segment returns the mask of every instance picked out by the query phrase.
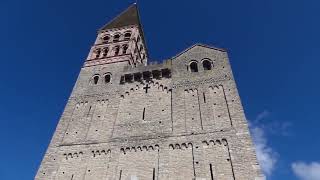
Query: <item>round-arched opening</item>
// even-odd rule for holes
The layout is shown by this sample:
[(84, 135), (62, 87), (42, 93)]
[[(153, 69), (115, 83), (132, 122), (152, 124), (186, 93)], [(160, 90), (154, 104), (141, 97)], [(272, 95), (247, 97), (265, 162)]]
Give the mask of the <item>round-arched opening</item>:
[(103, 40), (103, 42), (109, 42), (110, 41), (110, 37), (111, 36), (107, 35), (102, 38)]
[(118, 42), (120, 38), (120, 34), (116, 34), (113, 39), (113, 42)]
[(107, 57), (109, 50), (109, 48), (107, 46), (105, 49), (104, 47), (103, 53), (103, 57)]
[(101, 49), (96, 49), (94, 53), (95, 54), (95, 58), (99, 58), (101, 53)]
[(189, 66), (190, 66), (190, 71), (193, 72), (198, 72), (198, 67), (197, 62), (193, 61), (194, 62), (191, 62)]
[(110, 83), (111, 81), (111, 74), (106, 74), (104, 77), (105, 84), (106, 83)]
[(99, 78), (99, 76), (97, 75), (93, 77), (93, 84), (96, 84), (94, 85), (98, 84)]
[(205, 70), (211, 70), (212, 69), (212, 65), (211, 61), (207, 60), (203, 60), (202, 63), (204, 71)]
[(131, 36), (131, 32), (126, 32), (124, 36), (124, 40), (130, 40)]
[(117, 45), (115, 48), (115, 56), (119, 55), (120, 49), (119, 45), (118, 47)]
[(127, 54), (128, 46), (126, 43), (124, 46), (123, 44), (123, 49), (121, 50), (123, 50), (122, 54)]

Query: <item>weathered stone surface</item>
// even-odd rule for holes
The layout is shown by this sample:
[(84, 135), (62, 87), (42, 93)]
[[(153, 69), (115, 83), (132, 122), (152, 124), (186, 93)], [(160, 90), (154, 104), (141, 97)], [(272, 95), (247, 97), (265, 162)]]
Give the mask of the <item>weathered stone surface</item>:
[[(249, 180), (262, 179), (249, 132), (247, 123), (226, 52), (223, 50), (199, 44), (193, 46), (183, 52), (161, 64), (147, 65), (147, 54), (145, 49), (140, 51), (140, 46), (145, 46), (142, 40), (138, 42), (138, 37), (142, 37), (139, 25), (106, 30), (99, 33), (95, 44), (92, 48), (78, 78), (35, 179), (40, 180), (97, 180), (108, 179), (112, 180), (131, 179), (148, 180), (152, 179), (163, 180), (169, 179), (174, 180), (196, 179), (207, 180)], [(128, 52), (121, 55), (111, 55), (101, 58), (93, 58), (96, 48), (115, 46), (119, 44), (129, 44)], [(100, 39), (107, 34), (131, 32), (130, 40), (104, 43)], [(197, 62), (198, 72), (192, 72), (190, 62)], [(208, 61), (211, 65), (211, 70), (204, 70), (203, 61)], [(111, 82), (105, 82), (104, 77), (108, 73), (111, 77)], [(99, 76), (97, 83), (93, 82), (95, 76)]]

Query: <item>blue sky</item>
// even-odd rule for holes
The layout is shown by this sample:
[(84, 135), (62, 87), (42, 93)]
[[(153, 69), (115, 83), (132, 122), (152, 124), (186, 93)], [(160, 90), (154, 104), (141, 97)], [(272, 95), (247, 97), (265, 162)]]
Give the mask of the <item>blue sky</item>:
[[(320, 164), (319, 117), (320, 97), (319, 72), (320, 46), (319, 1), (315, 0), (232, 0), (222, 1), (210, 0), (188, 1), (175, 1), (169, 0), (155, 1), (139, 0), (139, 7), (151, 60), (157, 61), (171, 57), (193, 44), (199, 42), (227, 49), (247, 117), (250, 121), (260, 159), (269, 180), (319, 180)], [(1, 84), (0, 127), (1, 148), (0, 179), (20, 180), (33, 178), (43, 156), (83, 62), (96, 36), (96, 30), (123, 10), (133, 2), (128, 0), (92, 0), (88, 1), (64, 0), (0, 0), (0, 45), (1, 63), (0, 80)]]

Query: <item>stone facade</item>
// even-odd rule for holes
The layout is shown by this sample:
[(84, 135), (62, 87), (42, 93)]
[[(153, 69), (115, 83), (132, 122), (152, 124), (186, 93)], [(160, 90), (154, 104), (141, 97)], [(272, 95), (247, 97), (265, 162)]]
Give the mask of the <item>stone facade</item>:
[(98, 32), (98, 36), (84, 64), (37, 174), (35, 179), (40, 180), (165, 180), (183, 180), (187, 179), (208, 180), (254, 180), (263, 179), (255, 154), (247, 123), (232, 73), (227, 54), (225, 50), (197, 44), (172, 58), (164, 61), (160, 64), (147, 64), (148, 55), (136, 5), (132, 5), (119, 16), (109, 23)]

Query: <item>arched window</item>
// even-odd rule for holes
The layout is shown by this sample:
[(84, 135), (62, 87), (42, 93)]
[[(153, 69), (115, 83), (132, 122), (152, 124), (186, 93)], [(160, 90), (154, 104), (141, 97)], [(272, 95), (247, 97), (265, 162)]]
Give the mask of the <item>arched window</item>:
[(104, 47), (103, 53), (103, 57), (107, 57), (109, 50), (109, 48), (107, 46), (105, 49)]
[(106, 74), (104, 77), (105, 83), (110, 83), (111, 81), (111, 74)]
[(120, 38), (120, 34), (116, 34), (115, 36), (114, 34), (113, 42), (118, 42)]
[(127, 54), (128, 46), (126, 43), (124, 46), (123, 44), (123, 49), (121, 50), (123, 50), (122, 54)]
[(189, 66), (190, 66), (190, 71), (193, 72), (198, 72), (198, 67), (197, 62), (193, 61), (194, 62), (191, 62)]
[(119, 55), (120, 49), (120, 47), (119, 46), (115, 46), (115, 55), (114, 53), (115, 56)]
[(210, 61), (206, 59), (207, 60), (203, 60), (202, 62), (203, 68), (205, 70), (211, 70), (212, 69), (212, 65), (211, 61)]
[(101, 49), (96, 49), (95, 52), (95, 58), (99, 58), (101, 53)]
[(104, 40), (102, 41), (106, 43), (110, 41), (110, 37), (111, 36), (107, 35), (102, 38)]
[(96, 84), (94, 85), (98, 84), (99, 78), (98, 74), (97, 76), (96, 74), (93, 78), (93, 84)]
[(131, 32), (126, 32), (124, 36), (124, 40), (130, 40), (131, 36)]

